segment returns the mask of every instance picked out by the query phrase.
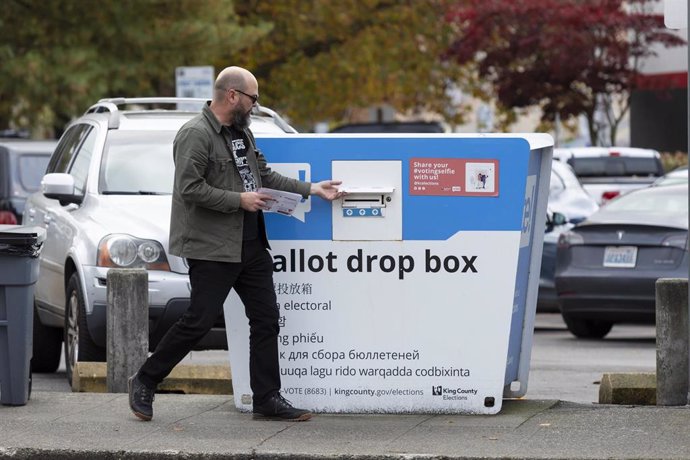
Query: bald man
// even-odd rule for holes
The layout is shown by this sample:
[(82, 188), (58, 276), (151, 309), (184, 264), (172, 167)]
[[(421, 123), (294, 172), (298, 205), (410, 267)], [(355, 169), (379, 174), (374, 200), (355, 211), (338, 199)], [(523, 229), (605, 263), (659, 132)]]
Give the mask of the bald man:
[(257, 79), (247, 70), (239, 67), (229, 67), (220, 72), (215, 82), (213, 99), (203, 107), (202, 112), (184, 125), (176, 135), (173, 150), (175, 169), (170, 231), (170, 253), (188, 260), (191, 289), (191, 302), (185, 313), (169, 330), (137, 373), (129, 379), (129, 401), (131, 410), (140, 419), (148, 421), (153, 417), (153, 402), (156, 387), (210, 330), (221, 313), (227, 295), (233, 287), (244, 304), (250, 327), (250, 383), (253, 394), (254, 418), (302, 421), (308, 420), (313, 415), (308, 411), (294, 407), (279, 394), (281, 387), (278, 354), (279, 315), (273, 283), (273, 261), (270, 255), (262, 211), (270, 197), (257, 191), (261, 186), (298, 193), (304, 197), (315, 195), (327, 200), (339, 198), (338, 181), (327, 180), (313, 184), (282, 176), (270, 169), (264, 156), (256, 147), (254, 138), (249, 128), (251, 111), (259, 99)]

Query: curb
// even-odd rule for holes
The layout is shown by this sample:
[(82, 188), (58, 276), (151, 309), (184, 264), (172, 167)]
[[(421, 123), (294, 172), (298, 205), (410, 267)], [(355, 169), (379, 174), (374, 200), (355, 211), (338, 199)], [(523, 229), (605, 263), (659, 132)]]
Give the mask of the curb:
[[(233, 395), (230, 369), (228, 365), (191, 365), (179, 364), (158, 387), (156, 393), (163, 393), (202, 394), (209, 395)], [(72, 391), (77, 392), (107, 393), (107, 385), (106, 381), (107, 371), (107, 364), (103, 362), (77, 362), (73, 372)]]
[(599, 392), (599, 404), (644, 405), (656, 405), (656, 373), (605, 373), (602, 377)]
[[(49, 450), (25, 448), (15, 449), (0, 449), (0, 459), (9, 458), (15, 460), (21, 459), (42, 460), (91, 460), (95, 458), (102, 460), (168, 460), (172, 459), (187, 460), (411, 460), (415, 459), (434, 460), (484, 460), (495, 458), (502, 460), (530, 460), (521, 456), (496, 457), (451, 455), (401, 454), (323, 454), (277, 453), (232, 453), (228, 454), (210, 453), (192, 453), (177, 451), (167, 451), (163, 452), (143, 451), (138, 452), (126, 451), (109, 451), (105, 450), (93, 451), (66, 450), (62, 449)], [(549, 458), (553, 460), (571, 460), (578, 457), (566, 456)]]

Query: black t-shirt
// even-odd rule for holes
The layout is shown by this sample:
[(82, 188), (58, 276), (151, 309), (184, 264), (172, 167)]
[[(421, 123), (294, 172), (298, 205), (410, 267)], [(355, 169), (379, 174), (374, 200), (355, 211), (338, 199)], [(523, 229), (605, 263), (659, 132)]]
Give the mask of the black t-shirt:
[[(239, 174), (242, 179), (245, 192), (253, 192), (257, 190), (257, 186), (256, 181), (252, 173), (247, 160), (247, 148), (249, 143), (243, 131), (238, 130), (232, 127), (224, 126), (223, 133)], [(251, 212), (244, 210), (243, 233), (243, 240), (255, 240), (258, 236), (258, 212)]]

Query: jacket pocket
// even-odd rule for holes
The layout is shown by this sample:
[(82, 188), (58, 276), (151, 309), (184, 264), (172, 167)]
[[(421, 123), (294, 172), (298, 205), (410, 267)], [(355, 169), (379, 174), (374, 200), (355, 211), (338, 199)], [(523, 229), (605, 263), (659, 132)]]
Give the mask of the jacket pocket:
[(233, 165), (231, 157), (211, 157), (209, 160), (206, 179), (208, 184), (216, 188), (231, 189), (232, 183)]

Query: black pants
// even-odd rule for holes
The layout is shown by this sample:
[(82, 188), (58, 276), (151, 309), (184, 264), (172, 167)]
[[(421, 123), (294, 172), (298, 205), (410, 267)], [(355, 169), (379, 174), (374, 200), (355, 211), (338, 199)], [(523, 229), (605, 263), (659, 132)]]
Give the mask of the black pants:
[(188, 259), (191, 288), (191, 302), (186, 312), (169, 330), (139, 371), (139, 377), (144, 384), (153, 388), (158, 385), (189, 352), (211, 328), (223, 309), (223, 304), (231, 289), (235, 289), (244, 305), (250, 328), (250, 383), (255, 404), (260, 404), (279, 391), (281, 387), (278, 354), (279, 313), (273, 283), (273, 263), (272, 258), (259, 239), (244, 242), (242, 252), (242, 263), (233, 263)]

